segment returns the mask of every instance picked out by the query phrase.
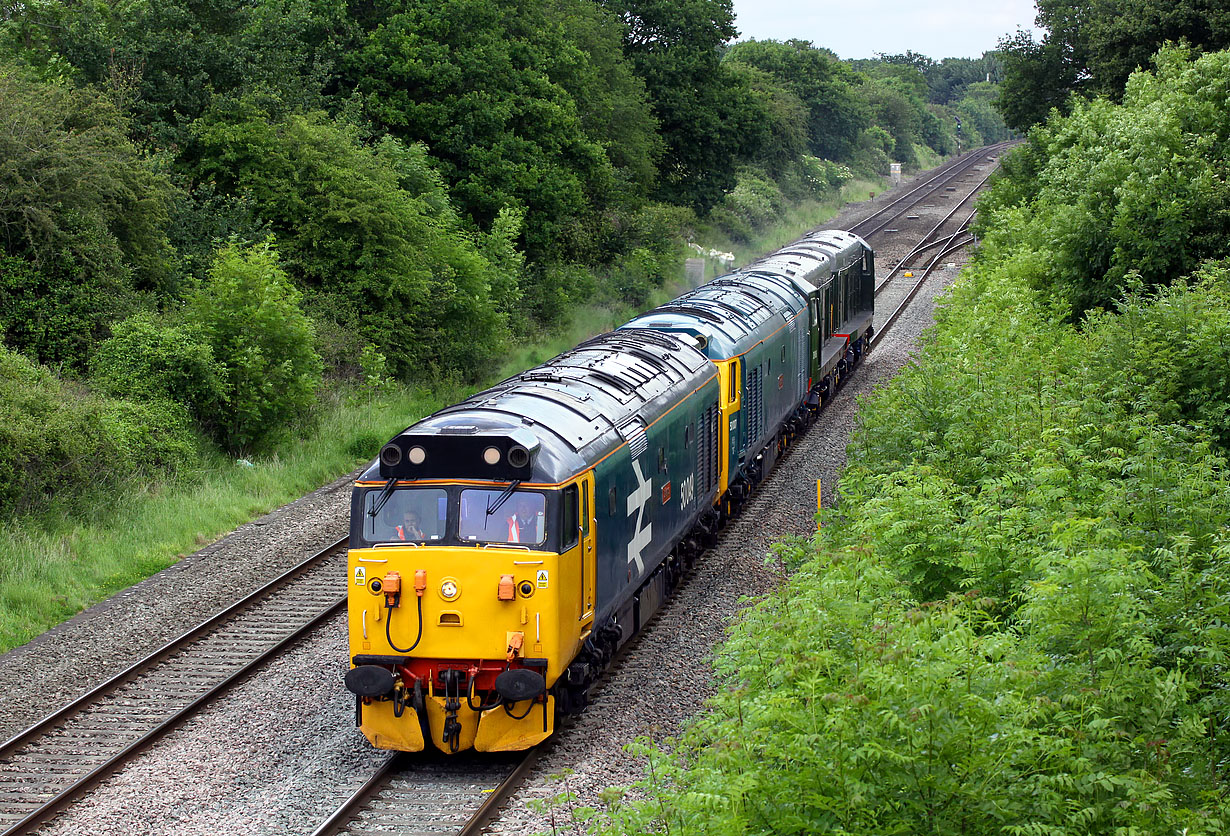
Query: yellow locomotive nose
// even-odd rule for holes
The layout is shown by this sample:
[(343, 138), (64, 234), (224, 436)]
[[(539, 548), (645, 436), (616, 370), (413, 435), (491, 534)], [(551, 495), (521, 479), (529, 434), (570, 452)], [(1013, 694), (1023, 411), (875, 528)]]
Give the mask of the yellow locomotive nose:
[[(431, 747), (446, 751), (512, 751), (534, 745), (553, 733), (556, 701), (547, 688), (558, 674), (559, 660), (574, 652), (575, 636), (563, 637), (558, 629), (558, 597), (550, 581), (559, 571), (560, 554), (454, 546), (383, 547), (351, 550), (351, 577), (366, 578), (369, 565), (382, 573), (368, 583), (355, 582), (349, 601), (352, 669), (346, 677), (347, 688), (356, 696), (358, 727), (376, 747), (415, 751)], [(546, 579), (544, 589), (536, 581), (541, 572)], [(577, 585), (581, 577), (564, 572)], [(408, 599), (412, 576), (414, 597)]]

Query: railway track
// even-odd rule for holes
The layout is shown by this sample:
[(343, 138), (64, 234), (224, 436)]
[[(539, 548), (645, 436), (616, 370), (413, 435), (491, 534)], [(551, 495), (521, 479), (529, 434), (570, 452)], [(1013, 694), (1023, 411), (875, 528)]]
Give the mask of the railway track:
[[(959, 201), (932, 226), (875, 287), (877, 301), (883, 296), (887, 304), (877, 303), (876, 334), (871, 341), (873, 345), (891, 328), (934, 270), (942, 264), (947, 256), (973, 242), (968, 230), (976, 213), (970, 204), (991, 175), (989, 171), (977, 180), (961, 197)], [(899, 276), (910, 281), (898, 281)]]
[(347, 538), (343, 538), (229, 607), (0, 745), (0, 835), (11, 836), (30, 832), (143, 752), (146, 748), (345, 606)]
[(947, 194), (962, 190), (959, 179), (971, 176), (985, 167), (990, 158), (996, 159), (1005, 151), (1015, 145), (1017, 141), (1007, 141), (971, 151), (949, 162), (922, 182), (911, 187), (907, 192), (866, 218), (848, 227), (848, 231), (859, 235), (870, 242), (874, 236), (881, 232), (895, 234), (901, 233), (899, 229), (891, 229), (889, 225), (902, 220), (917, 220), (910, 213), (916, 211), (925, 201), (940, 198), (946, 199)]
[(462, 836), (476, 835), (537, 761), (537, 750), (504, 756), (478, 755), (449, 756), (436, 753), (423, 753), (415, 755), (394, 754), (314, 832), (311, 836), (354, 836), (376, 832), (394, 832), (400, 834), (458, 834)]
[[(344, 538), (306, 562), (0, 746), (0, 835), (27, 833), (48, 821), (189, 716), (258, 669), (345, 605), (346, 581)], [(401, 833), (476, 833), (532, 769), (537, 752), (527, 757), (392, 756), (312, 836), (390, 831)], [(863, 235), (890, 234), (889, 226), (928, 201), (939, 202), (935, 195), (963, 196), (951, 212), (929, 230), (907, 258), (930, 254), (930, 263), (884, 323), (877, 325), (876, 343), (882, 339), (929, 273), (955, 247), (964, 246), (969, 217), (957, 214), (987, 178), (983, 175), (969, 190), (959, 183), (998, 155), (1003, 145), (972, 152), (851, 228)], [(895, 269), (877, 290), (877, 296), (895, 278)], [(619, 671), (625, 664), (622, 653), (610, 670)]]

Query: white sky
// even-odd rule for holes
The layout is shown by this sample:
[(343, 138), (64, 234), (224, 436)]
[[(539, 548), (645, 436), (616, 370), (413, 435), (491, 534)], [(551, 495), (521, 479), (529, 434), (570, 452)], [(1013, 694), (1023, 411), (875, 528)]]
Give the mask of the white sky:
[(793, 0), (732, 0), (740, 39), (783, 40), (798, 38), (832, 50), (842, 59), (874, 57), (875, 53), (898, 54), (911, 50), (937, 60), (949, 57), (980, 57), (984, 51), (995, 49), (1001, 36), (1013, 34), (1018, 27), (1031, 31), (1037, 10), (1032, 0)]

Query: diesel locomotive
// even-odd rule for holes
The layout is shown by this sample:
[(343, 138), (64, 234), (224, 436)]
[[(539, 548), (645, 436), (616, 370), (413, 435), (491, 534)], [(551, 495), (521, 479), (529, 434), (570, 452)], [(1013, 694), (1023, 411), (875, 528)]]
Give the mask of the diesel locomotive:
[(408, 751), (503, 751), (530, 748), (552, 734), (559, 716), (584, 709), (589, 688), (620, 646), (642, 628), (692, 562), (704, 551), (870, 345), (874, 291), (874, 256), (864, 241), (849, 232), (818, 231), (740, 270), (727, 274), (576, 348), (412, 425), (387, 443), (354, 485), (351, 510), (348, 689), (356, 696), (356, 724), (375, 747)]

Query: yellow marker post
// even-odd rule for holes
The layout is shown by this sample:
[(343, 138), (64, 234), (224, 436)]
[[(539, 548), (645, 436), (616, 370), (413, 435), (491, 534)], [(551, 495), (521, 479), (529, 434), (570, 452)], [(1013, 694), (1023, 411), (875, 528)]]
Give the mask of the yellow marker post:
[[(816, 481), (817, 485), (817, 513), (822, 509), (822, 488), (821, 481), (818, 477)], [(820, 528), (820, 523), (817, 519), (817, 528)]]

